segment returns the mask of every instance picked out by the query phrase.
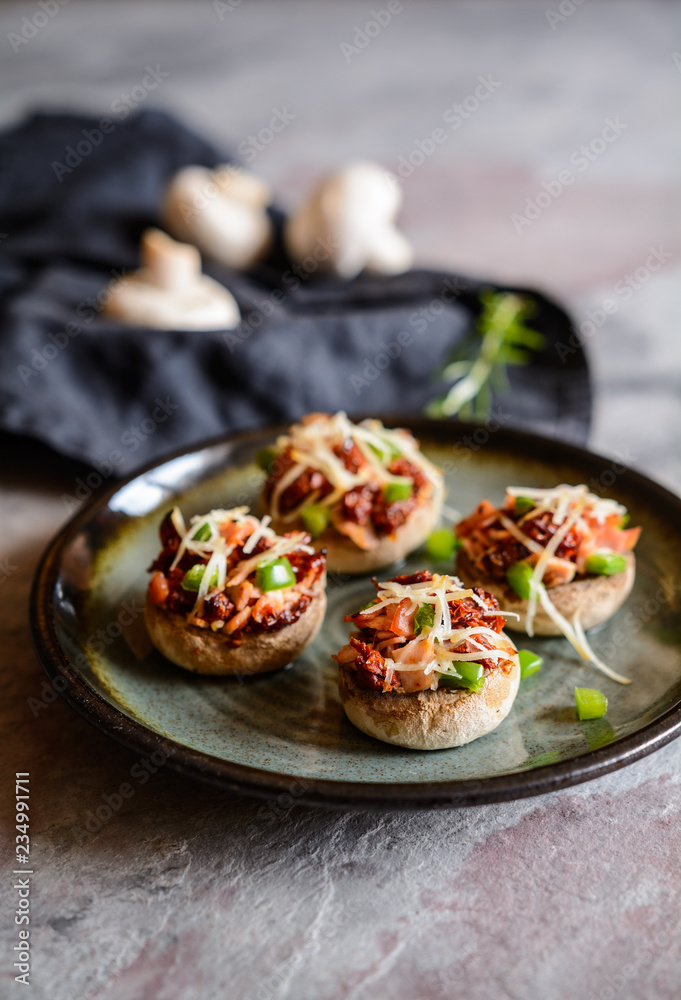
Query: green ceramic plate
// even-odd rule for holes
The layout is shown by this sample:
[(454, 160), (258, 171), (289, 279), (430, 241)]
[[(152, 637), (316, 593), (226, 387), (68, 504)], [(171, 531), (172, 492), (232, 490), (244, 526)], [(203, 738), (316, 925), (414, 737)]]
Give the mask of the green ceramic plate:
[[(255, 451), (271, 442), (279, 428), (231, 436), (166, 459), (88, 504), (59, 534), (44, 556), (36, 578), (32, 600), (32, 630), (37, 653), (55, 688), (88, 720), (127, 746), (190, 776), (227, 788), (289, 801), (371, 808), (463, 805), (525, 797), (584, 781), (636, 760), (681, 734), (681, 622), (678, 593), (681, 565), (681, 501), (646, 478), (583, 450), (523, 433), (417, 420), (409, 422), (428, 456), (445, 469), (451, 506), (466, 513), (484, 496), (500, 502), (505, 486), (587, 482), (595, 492), (615, 497), (629, 508), (633, 524), (642, 524), (636, 587), (623, 610), (591, 637), (595, 650), (634, 681), (624, 688), (584, 665), (563, 639), (534, 639), (521, 642), (544, 656), (544, 669), (522, 683), (513, 710), (497, 730), (465, 747), (435, 752), (413, 752), (376, 742), (355, 729), (345, 718), (338, 699), (333, 653), (343, 644), (348, 631), (341, 618), (373, 595), (369, 577), (329, 578), (327, 619), (317, 642), (292, 666), (278, 673), (244, 680), (201, 678), (178, 669), (150, 648), (141, 613), (149, 565), (158, 551), (157, 526), (168, 507), (177, 502), (187, 516), (214, 507), (254, 502), (263, 479), (254, 462)], [(608, 719), (580, 724), (575, 720), (574, 686), (599, 686), (609, 697)], [(427, 558), (418, 552), (406, 563), (406, 571), (424, 567)]]

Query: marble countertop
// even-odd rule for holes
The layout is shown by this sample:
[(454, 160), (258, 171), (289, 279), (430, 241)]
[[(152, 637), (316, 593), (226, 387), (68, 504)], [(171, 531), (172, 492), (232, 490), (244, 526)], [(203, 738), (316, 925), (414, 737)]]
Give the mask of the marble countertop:
[[(137, 757), (81, 721), (61, 700), (48, 701), (28, 634), (26, 607), (34, 566), (49, 538), (69, 516), (62, 499), (80, 470), (42, 449), (7, 446), (0, 499), (0, 633), (3, 645), (2, 752), (5, 778), (3, 835), (13, 843), (12, 774), (30, 771), (33, 875), (30, 994), (13, 981), (16, 895), (10, 874), (2, 885), (2, 998), (29, 995), (39, 1000), (267, 1000), (484, 998), (598, 1000), (677, 997), (681, 975), (679, 912), (681, 741), (625, 769), (579, 787), (521, 802), (434, 813), (340, 813), (254, 801), (194, 785), (150, 765), (147, 779), (95, 833), (83, 833), (87, 817), (141, 765)], [(104, 111), (131, 92), (152, 65), (168, 75), (143, 100), (171, 110), (216, 141), (252, 154), (250, 166), (271, 181), (282, 205), (291, 205), (323, 170), (352, 158), (371, 157), (405, 174), (403, 227), (417, 246), (418, 262), (542, 288), (565, 302), (583, 329), (593, 369), (596, 408), (590, 446), (681, 491), (679, 360), (678, 95), (681, 56), (674, 50), (674, 7), (664, 2), (597, 2), (378, 3), (230, 0), (221, 3), (11, 2), (0, 6), (2, 125), (36, 106)], [(251, 143), (278, 108), (296, 116), (271, 142)], [(428, 139), (445, 121), (448, 132), (431, 153)], [(546, 190), (551, 197), (539, 213), (529, 206)]]

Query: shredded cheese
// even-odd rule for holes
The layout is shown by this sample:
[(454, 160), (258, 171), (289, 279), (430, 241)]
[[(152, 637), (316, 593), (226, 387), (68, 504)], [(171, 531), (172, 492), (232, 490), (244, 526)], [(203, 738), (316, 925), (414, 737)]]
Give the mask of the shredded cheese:
[(533, 625), (534, 617), (536, 612), (537, 590), (543, 579), (544, 574), (550, 560), (570, 529), (580, 517), (584, 505), (582, 501), (578, 501), (573, 511), (563, 522), (542, 551), (535, 567), (530, 582), (530, 593), (526, 618), (526, 631), (531, 638), (534, 634)]
[(558, 610), (551, 600), (543, 581), (548, 564), (571, 528), (584, 526), (583, 515), (588, 510), (589, 516), (601, 523), (614, 514), (621, 518), (626, 512), (626, 508), (611, 499), (600, 497), (590, 492), (585, 484), (573, 486), (563, 484), (551, 489), (509, 486), (506, 491), (507, 497), (513, 501), (519, 497), (528, 498), (536, 504), (519, 520), (521, 524), (545, 512), (550, 513), (552, 521), (559, 527), (544, 547), (539, 546), (525, 535), (516, 523), (500, 512), (499, 517), (504, 527), (532, 552), (539, 555), (530, 580), (530, 595), (528, 599), (525, 626), (529, 637), (534, 634), (534, 620), (538, 603), (553, 621), (582, 658), (590, 662), (612, 679), (625, 684), (630, 681), (610, 669), (594, 652), (589, 644), (577, 612), (571, 625)]
[[(296, 550), (312, 554), (315, 550), (304, 542), (305, 532), (298, 532), (287, 538), (279, 537), (270, 526), (270, 515), (263, 516), (262, 521), (249, 513), (247, 507), (238, 507), (230, 510), (220, 509), (211, 510), (208, 514), (192, 517), (188, 529), (178, 508), (171, 512), (172, 522), (181, 539), (170, 567), (171, 571), (179, 565), (185, 553), (189, 552), (207, 559), (195, 602), (188, 616), (189, 623), (198, 617), (206, 597), (243, 582), (260, 563), (271, 561)], [(231, 577), (227, 581), (227, 559), (243, 542), (243, 557), (232, 568)], [(228, 542), (221, 530), (227, 523), (243, 529), (234, 531), (232, 541)], [(267, 550), (256, 555), (251, 555), (258, 542), (264, 537), (271, 543)], [(209, 528), (210, 537), (200, 541), (195, 537), (205, 525)], [(216, 573), (216, 581), (212, 586), (210, 580)]]
[(538, 597), (541, 605), (547, 614), (555, 623), (573, 647), (583, 659), (591, 663), (612, 679), (623, 684), (629, 684), (630, 680), (616, 673), (599, 659), (591, 648), (581, 625), (577, 614), (573, 620), (574, 626), (570, 624), (554, 605), (549, 596), (544, 585), (540, 583), (538, 587)]
[[(214, 551), (211, 555), (204, 571), (200, 584), (195, 603), (188, 617), (190, 622), (197, 616), (210, 589), (214, 591), (221, 589), (220, 585), (220, 577), (222, 577), (222, 586), (224, 587), (226, 572), (226, 558), (223, 552)], [(210, 588), (210, 580), (217, 569), (217, 584)]]
[(186, 532), (186, 528), (183, 516), (179, 508), (174, 506), (171, 513), (171, 520), (180, 538), (184, 536)]
[(276, 538), (275, 534), (271, 529), (267, 530), (271, 519), (270, 515), (265, 515), (256, 528), (247, 540), (243, 547), (243, 552), (246, 556), (251, 553), (261, 538), (265, 537)]
[[(466, 589), (456, 577), (435, 574), (431, 580), (408, 584), (391, 581), (380, 583), (378, 589), (378, 600), (363, 612), (368, 618), (390, 605), (395, 606), (408, 597), (413, 611), (423, 604), (433, 604), (433, 626), (425, 627), (420, 635), (403, 646), (394, 655), (399, 658), (389, 663), (398, 673), (422, 671), (427, 675), (435, 670), (457, 676), (455, 662), (475, 662), (479, 659), (507, 660), (514, 655), (515, 649), (507, 638), (489, 627), (482, 625), (461, 628), (452, 626), (449, 602), (478, 597), (472, 590)], [(457, 648), (467, 641), (476, 647), (474, 651), (458, 652)], [(493, 644), (491, 649), (479, 642), (479, 638), (485, 638)], [(424, 642), (432, 654), (425, 663)], [(488, 615), (496, 615), (479, 600)]]
[(279, 500), (284, 491), (296, 481), (302, 474), (305, 470), (305, 464), (298, 463), (284, 473), (284, 475), (278, 481), (272, 495), (271, 506), (275, 517), (279, 517)]
[[(354, 425), (343, 411), (332, 415), (320, 414), (304, 423), (294, 424), (286, 435), (277, 438), (276, 449), (279, 454), (289, 448), (296, 465), (279, 480), (273, 493), (271, 505), (275, 518), (279, 517), (279, 500), (284, 490), (294, 482), (307, 467), (322, 473), (333, 488), (333, 493), (318, 502), (330, 507), (347, 492), (356, 487), (370, 482), (382, 485), (393, 482), (403, 482), (404, 478), (391, 474), (387, 469), (396, 455), (404, 457), (418, 467), (434, 486), (442, 487), (442, 474), (420, 451), (417, 442), (408, 431), (387, 429), (378, 420), (366, 420)], [(333, 447), (348, 441), (354, 443), (362, 455), (363, 463), (354, 473), (349, 471), (343, 462), (333, 451)]]
[[(177, 552), (170, 567), (171, 571), (176, 568), (186, 551), (202, 555), (206, 555), (213, 551), (214, 545), (224, 541), (220, 536), (220, 524), (227, 519), (239, 524), (250, 520), (254, 525), (258, 523), (257, 518), (248, 517), (248, 507), (238, 507), (230, 510), (218, 509), (212, 510), (206, 515), (192, 517), (189, 529), (186, 529), (181, 537)], [(211, 538), (203, 542), (197, 540), (194, 535), (205, 523), (211, 530)], [(222, 548), (226, 555), (230, 554), (235, 545)], [(182, 519), (181, 524), (184, 528), (184, 520)], [(178, 528), (174, 519), (173, 524)]]
[(506, 530), (512, 535), (523, 545), (535, 554), (541, 556), (545, 549), (536, 541), (523, 533), (513, 521), (500, 511), (499, 514), (499, 519)]
[(590, 662), (610, 678), (624, 685), (631, 683), (631, 680), (617, 673), (607, 666), (595, 653), (589, 643), (580, 620), (580, 613), (579, 608), (573, 617), (573, 625), (576, 635), (588, 656)]
[(585, 484), (572, 486), (565, 483), (550, 489), (508, 486), (506, 490), (507, 496), (511, 498), (526, 497), (537, 502), (537, 508), (528, 514), (535, 516), (537, 512), (550, 511), (556, 524), (561, 524), (571, 506), (581, 501), (584, 507), (588, 508), (598, 522), (603, 523), (607, 517), (617, 514), (621, 517), (626, 513), (626, 508), (612, 499), (600, 497), (590, 492)]
[(292, 509), (286, 514), (282, 514), (280, 510), (278, 515), (281, 522), (285, 524), (295, 521), (302, 513), (306, 508), (317, 502), (319, 496), (318, 491), (313, 491), (306, 496), (298, 506)]
[(302, 542), (305, 537), (305, 533), (299, 532), (288, 538), (277, 537), (276, 542), (265, 552), (256, 555), (247, 560), (239, 562), (235, 570), (227, 581), (225, 586), (235, 586), (241, 583), (256, 569), (259, 564), (281, 558), (294, 550), (299, 549), (311, 554), (315, 550)]

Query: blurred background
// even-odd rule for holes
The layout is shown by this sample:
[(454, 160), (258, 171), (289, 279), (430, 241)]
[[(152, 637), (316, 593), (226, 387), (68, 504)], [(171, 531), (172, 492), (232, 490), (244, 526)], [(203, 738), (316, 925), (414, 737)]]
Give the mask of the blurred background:
[[(277, 204), (290, 211), (323, 173), (356, 157), (376, 160), (401, 176), (405, 202), (400, 224), (416, 248), (417, 265), (537, 288), (561, 300), (584, 333), (596, 391), (591, 446), (650, 472), (672, 486), (681, 484), (681, 456), (673, 446), (679, 422), (679, 343), (675, 330), (680, 302), (678, 242), (679, 88), (681, 57), (674, 43), (678, 5), (664, 0), (520, 2), (364, 2), (323, 3), (267, 0), (100, 2), (27, 1), (0, 4), (0, 37), (3, 43), (0, 125), (16, 123), (31, 110), (76, 110), (122, 118), (123, 109), (165, 108), (196, 132), (240, 157), (243, 164), (272, 183)], [(278, 111), (287, 119), (279, 133), (267, 127)], [(152, 67), (158, 80), (152, 90), (140, 86)], [(559, 177), (569, 169), (573, 181), (562, 187)], [(616, 303), (607, 315), (601, 310), (605, 299)]]

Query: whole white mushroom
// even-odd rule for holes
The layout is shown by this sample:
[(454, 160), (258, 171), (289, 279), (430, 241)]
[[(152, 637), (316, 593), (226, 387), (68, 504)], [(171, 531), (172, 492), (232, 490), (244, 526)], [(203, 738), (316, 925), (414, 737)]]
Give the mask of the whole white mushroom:
[(233, 328), (239, 323), (240, 315), (236, 301), (226, 288), (201, 272), (200, 254), (195, 247), (177, 242), (160, 230), (151, 228), (143, 233), (140, 244), (142, 268), (130, 275), (125, 275), (111, 285), (103, 313), (129, 324), (161, 329), (203, 331)]
[(199, 166), (190, 166), (181, 170), (172, 178), (165, 192), (161, 213), (162, 222), (172, 235), (199, 248), (202, 254), (228, 267), (240, 270), (250, 268), (267, 254), (272, 242), (273, 228), (266, 209), (271, 200), (271, 190), (265, 182), (238, 167), (224, 165), (212, 170)]
[(284, 235), (287, 251), (294, 262), (301, 264), (311, 255), (318, 262), (320, 270), (332, 273), (344, 279), (351, 279), (364, 270), (377, 274), (389, 275), (403, 272), (412, 265), (414, 253), (411, 245), (394, 223), (402, 202), (402, 192), (395, 176), (377, 164), (358, 162), (326, 177), (288, 220)]

